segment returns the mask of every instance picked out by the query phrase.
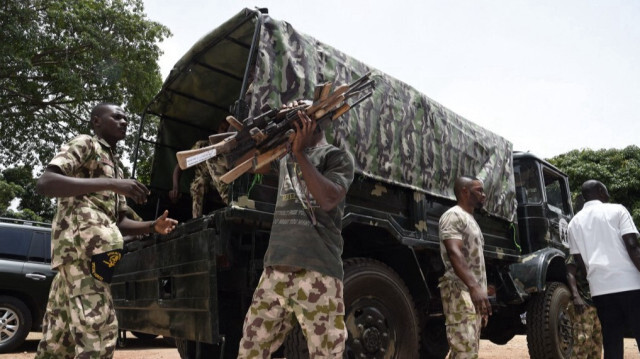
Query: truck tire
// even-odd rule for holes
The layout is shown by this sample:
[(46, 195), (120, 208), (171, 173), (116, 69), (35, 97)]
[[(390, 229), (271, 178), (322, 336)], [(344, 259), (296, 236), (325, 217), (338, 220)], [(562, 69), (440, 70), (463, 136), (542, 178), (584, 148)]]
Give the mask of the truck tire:
[[(197, 343), (193, 341), (182, 339), (175, 338), (175, 345), (179, 354), (181, 359), (220, 359), (220, 346), (206, 343), (200, 343), (200, 358), (198, 358), (197, 353)], [(235, 358), (238, 353), (229, 352), (225, 352), (225, 358)]]
[(529, 304), (526, 318), (527, 324), (527, 343), (531, 359), (567, 359), (571, 356), (573, 340), (572, 337), (572, 324), (568, 312), (568, 306), (570, 299), (570, 293), (565, 284), (558, 282), (549, 283), (546, 291), (533, 296)]
[(450, 349), (447, 339), (445, 322), (444, 318), (434, 318), (426, 321), (426, 323), (422, 328), (421, 358), (428, 359), (445, 359)]
[(175, 341), (176, 347), (181, 359), (195, 359), (195, 342), (184, 339), (180, 339), (176, 338)]
[(283, 344), (284, 350), (284, 357), (287, 359), (309, 359), (309, 353), (306, 338), (305, 338), (301, 328), (299, 325), (295, 325), (291, 331), (288, 334)]
[(32, 317), (28, 308), (23, 302), (16, 298), (9, 296), (0, 296), (0, 353), (10, 352), (22, 344), (27, 336), (32, 326)]
[(398, 359), (419, 358), (420, 342), (420, 329), (418, 317), (413, 299), (404, 282), (395, 271), (381, 262), (372, 259), (360, 258), (355, 258), (344, 261), (344, 279), (345, 321), (349, 332), (345, 352), (345, 358), (394, 358)]

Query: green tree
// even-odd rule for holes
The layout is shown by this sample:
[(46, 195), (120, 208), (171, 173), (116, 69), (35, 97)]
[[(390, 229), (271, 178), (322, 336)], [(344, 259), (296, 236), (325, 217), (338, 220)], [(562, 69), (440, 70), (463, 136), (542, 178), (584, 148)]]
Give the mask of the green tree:
[(574, 199), (580, 194), (582, 183), (590, 179), (597, 179), (606, 185), (611, 197), (611, 202), (623, 204), (632, 214), (636, 226), (640, 226), (640, 148), (636, 146), (629, 146), (623, 149), (576, 150), (554, 157), (548, 160), (567, 174)]
[(13, 183), (9, 183), (0, 177), (0, 216), (7, 216), (8, 210), (10, 206), (13, 199), (20, 196), (23, 192), (23, 190), (20, 186)]
[[(99, 102), (111, 102), (123, 105), (131, 115), (129, 130), (130, 135), (123, 144), (122, 153), (127, 157), (132, 146), (137, 116), (160, 88), (162, 81), (157, 61), (161, 53), (157, 43), (171, 34), (167, 28), (146, 18), (141, 0), (0, 0), (0, 62), (0, 117), (0, 167), (6, 168), (10, 164), (27, 165), (36, 168), (48, 162), (62, 143), (81, 133), (88, 133), (87, 121), (91, 107)], [(154, 122), (149, 122), (143, 130), (145, 134), (155, 130)]]
[[(33, 169), (29, 166), (23, 166), (6, 169), (2, 173), (6, 181), (21, 187), (23, 191), (19, 196), (21, 200), (17, 210), (23, 211), (30, 210), (40, 218), (36, 220), (44, 220), (51, 221), (55, 213), (55, 208), (51, 199), (47, 197), (37, 194), (35, 188), (37, 179), (33, 178)], [(31, 217), (26, 219), (36, 219)]]

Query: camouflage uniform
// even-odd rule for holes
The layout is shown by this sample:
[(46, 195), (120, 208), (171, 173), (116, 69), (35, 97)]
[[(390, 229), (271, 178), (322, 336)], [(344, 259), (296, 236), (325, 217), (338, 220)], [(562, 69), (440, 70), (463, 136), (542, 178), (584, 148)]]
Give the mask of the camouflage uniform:
[[(577, 272), (575, 278), (578, 291), (581, 297), (587, 305), (581, 314), (576, 312), (572, 301), (570, 301), (568, 308), (569, 313), (573, 326), (573, 345), (572, 358), (579, 359), (599, 359), (602, 357), (603, 343), (602, 330), (600, 322), (597, 315), (597, 311), (593, 303), (591, 296), (588, 282), (581, 268), (577, 267)], [(569, 255), (566, 262), (568, 264), (575, 264), (573, 256)]]
[[(50, 291), (49, 300), (43, 321), (43, 337), (38, 346), (37, 358), (112, 358), (115, 347), (118, 327), (109, 285), (93, 277), (90, 271), (90, 262), (93, 255), (123, 248), (123, 239), (116, 225), (118, 213), (127, 211), (126, 198), (111, 191), (101, 191), (79, 196), (58, 198), (58, 207), (52, 226), (52, 267), (58, 270)], [(86, 135), (80, 135), (64, 145), (48, 166), (58, 167), (64, 175), (79, 178), (122, 178), (122, 171), (112, 149), (104, 140)]]
[[(290, 154), (280, 160), (278, 197), (268, 247), (264, 259), (265, 268), (254, 294), (251, 306), (245, 318), (238, 358), (269, 358), (271, 353), (277, 349), (297, 320), (306, 338), (311, 358), (341, 358), (344, 350), (347, 333), (344, 321), (343, 279), (341, 226), (344, 207), (344, 198), (333, 210), (325, 211), (321, 209), (306, 186), (300, 168)], [(349, 153), (330, 145), (321, 145), (304, 150), (311, 163), (325, 178), (348, 190), (354, 175), (353, 160)]]
[[(209, 188), (215, 188), (218, 192), (223, 202), (228, 205), (228, 184), (218, 180), (220, 176), (226, 173), (226, 166), (218, 159), (214, 158), (200, 163), (195, 166), (194, 178), (190, 186), (190, 192), (192, 199), (192, 214), (193, 218), (197, 218), (203, 214), (203, 202), (205, 194)], [(209, 145), (208, 140), (202, 140), (195, 143), (192, 149), (198, 149)]]
[(487, 285), (486, 272), (483, 251), (484, 239), (480, 229), (473, 216), (458, 206), (454, 206), (442, 215), (439, 224), (441, 254), (445, 267), (445, 274), (440, 279), (439, 285), (446, 322), (447, 339), (451, 350), (450, 358), (478, 358), (479, 346), (482, 318), (476, 311), (467, 287), (455, 273), (444, 244), (444, 240), (463, 240), (462, 253), (474, 278), (486, 292)]
[(278, 349), (297, 320), (306, 338), (311, 358), (329, 358), (340, 357), (344, 349), (347, 332), (344, 320), (344, 310), (342, 282), (336, 278), (313, 271), (301, 270), (290, 272), (277, 270), (268, 266), (264, 271), (254, 294), (250, 310), (245, 319), (243, 330), (244, 335), (240, 345), (238, 358), (269, 358), (271, 353)]

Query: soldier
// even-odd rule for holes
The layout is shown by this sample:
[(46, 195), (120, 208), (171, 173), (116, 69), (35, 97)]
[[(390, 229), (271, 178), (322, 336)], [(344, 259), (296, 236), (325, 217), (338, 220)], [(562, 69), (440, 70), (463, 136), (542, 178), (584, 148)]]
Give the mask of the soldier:
[[(228, 193), (228, 184), (218, 180), (220, 176), (226, 173), (227, 168), (224, 162), (221, 158), (212, 158), (198, 164), (194, 167), (194, 178), (190, 186), (190, 192), (192, 199), (192, 217), (197, 218), (203, 214), (203, 205), (205, 195), (210, 188), (214, 188), (218, 193), (223, 203), (229, 204)], [(173, 172), (172, 181), (172, 189), (169, 193), (170, 200), (175, 203), (179, 197), (179, 183), (182, 172), (181, 168), (176, 164)], [(191, 149), (199, 149), (210, 145), (209, 140), (200, 140), (195, 143)], [(218, 128), (217, 133), (223, 133), (227, 131), (229, 127), (228, 122), (222, 121)]]
[(277, 350), (294, 324), (298, 321), (306, 338), (311, 358), (342, 358), (347, 334), (344, 318), (342, 250), (341, 221), (344, 208), (344, 198), (354, 176), (354, 160), (348, 152), (328, 144), (323, 131), (314, 132), (317, 124), (301, 111), (302, 128), (296, 124), (296, 133), (291, 152), (281, 159), (279, 165), (279, 190), (269, 244), (264, 260), (265, 267), (253, 296), (251, 306), (245, 317), (238, 358), (269, 358), (271, 353)]
[(442, 215), (439, 222), (440, 250), (445, 267), (445, 272), (439, 283), (446, 323), (446, 330), (448, 342), (451, 350), (450, 358), (478, 358), (480, 333), (482, 327), (485, 326), (491, 313), (491, 306), (488, 298), (486, 273), (483, 252), (484, 239), (481, 230), (473, 216), (474, 210), (481, 209), (486, 199), (482, 182), (475, 178), (463, 176), (455, 180), (454, 191), (457, 201), (457, 205), (451, 208)]
[(93, 108), (90, 121), (95, 136), (80, 135), (64, 145), (48, 165), (36, 186), (38, 193), (58, 198), (58, 208), (52, 226), (52, 267), (58, 271), (52, 283), (47, 307), (43, 322), (43, 337), (38, 346), (36, 358), (112, 358), (117, 336), (118, 326), (109, 285), (114, 267), (121, 257), (123, 246), (123, 235), (137, 235), (155, 232), (165, 234), (173, 230), (178, 221), (168, 218), (167, 210), (155, 221), (138, 222), (127, 218), (128, 209), (125, 196), (139, 203), (145, 203), (149, 191), (145, 186), (133, 179), (125, 179), (116, 154), (116, 143), (126, 136), (127, 119), (123, 110), (115, 104), (101, 103)]

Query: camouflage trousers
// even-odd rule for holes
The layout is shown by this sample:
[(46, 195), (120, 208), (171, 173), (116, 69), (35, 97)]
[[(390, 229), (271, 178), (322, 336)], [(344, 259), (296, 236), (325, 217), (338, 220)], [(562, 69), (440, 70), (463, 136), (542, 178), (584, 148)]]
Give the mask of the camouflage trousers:
[(196, 174), (191, 184), (190, 188), (190, 192), (192, 199), (192, 214), (193, 218), (197, 218), (203, 214), (203, 202), (205, 194), (211, 186), (211, 178), (206, 171), (203, 172), (203, 174), (207, 174), (206, 176)]
[(269, 358), (272, 353), (279, 348), (297, 320), (306, 338), (311, 358), (342, 358), (347, 334), (344, 318), (343, 285), (341, 280), (312, 271), (302, 270), (291, 272), (275, 270), (268, 266), (263, 272), (258, 285), (254, 293), (251, 306), (245, 318), (243, 329), (243, 337), (240, 343), (238, 358)]
[(572, 358), (581, 359), (598, 359), (602, 358), (603, 348), (603, 343), (602, 330), (595, 306), (586, 306), (582, 314), (576, 313), (573, 305), (570, 301), (568, 309), (573, 325), (573, 347)]
[(96, 279), (90, 275), (88, 262), (75, 262), (71, 264), (60, 266), (51, 286), (48, 303), (43, 321), (43, 337), (38, 346), (36, 359), (55, 358), (101, 359), (113, 357), (117, 338), (118, 326), (109, 285)]
[[(211, 172), (205, 168), (198, 168), (198, 169), (190, 186), (190, 192), (192, 199), (192, 217), (197, 218), (203, 214), (203, 202), (206, 194), (213, 190), (217, 191), (223, 203), (228, 204), (228, 189), (229, 185), (219, 180), (218, 177), (212, 177)], [(198, 165), (204, 167), (204, 163)]]
[(441, 280), (439, 285), (446, 322), (446, 331), (450, 352), (449, 358), (456, 359), (478, 358), (482, 317), (477, 314), (469, 292), (465, 289), (461, 289), (457, 283), (446, 280)]

